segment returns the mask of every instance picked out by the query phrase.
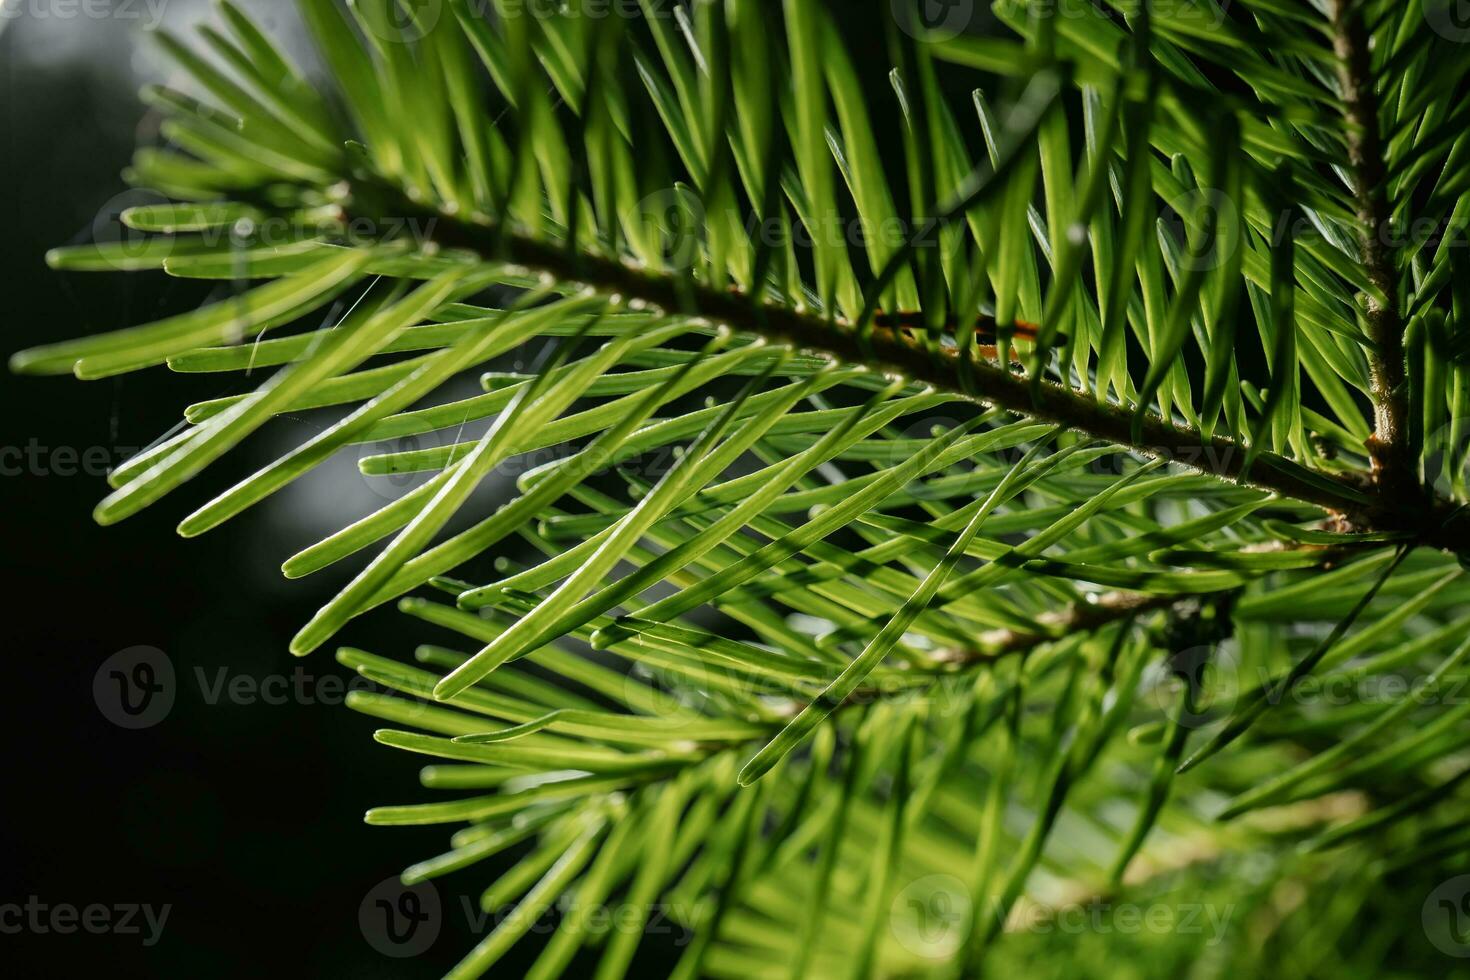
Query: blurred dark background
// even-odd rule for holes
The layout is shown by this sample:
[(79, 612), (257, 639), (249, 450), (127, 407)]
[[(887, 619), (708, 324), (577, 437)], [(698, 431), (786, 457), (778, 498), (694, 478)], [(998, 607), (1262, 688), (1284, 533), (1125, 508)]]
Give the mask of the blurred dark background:
[[(7, 801), (0, 809), (0, 961), (10, 976), (258, 976), (277, 969), (294, 976), (438, 976), (476, 941), (460, 901), (489, 883), (488, 873), (439, 883), (438, 937), (380, 953), (383, 937), (370, 927), (381, 881), (409, 864), (445, 849), (441, 830), (368, 828), (360, 819), (370, 805), (424, 799), (413, 761), (370, 740), (375, 722), (340, 706), (347, 673), (324, 651), (301, 661), (287, 654), (287, 640), (342, 580), (286, 582), (277, 570), (283, 557), (382, 502), (381, 493), (356, 477), (352, 459), (202, 539), (181, 540), (172, 527), (188, 510), (266, 459), (272, 446), (246, 446), (245, 457), (131, 521), (106, 529), (92, 523), (90, 509), (106, 492), (105, 471), (176, 424), (185, 403), (242, 389), (233, 375), (176, 376), (161, 369), (105, 382), (4, 376), (0, 466), (7, 549)], [(49, 247), (117, 236), (117, 211), (144, 201), (119, 177), (136, 145), (156, 138), (136, 89), (172, 72), (145, 32), (159, 21), (176, 31), (212, 14), (209, 3), (179, 0), (80, 3), (4, 0), (0, 30), (4, 85), (0, 186), (3, 199), (4, 351), (147, 321), (200, 304), (213, 287), (154, 274), (78, 274), (49, 271), (42, 258)], [(380, 653), (405, 656), (424, 633), (390, 610), (381, 610), (344, 638)], [(120, 676), (165, 688), (138, 717), (119, 712)], [(289, 3), (244, 2), (276, 36), (300, 38)], [(156, 937), (142, 906), (165, 918)], [(512, 976), (521, 964), (514, 955), (501, 965)]]

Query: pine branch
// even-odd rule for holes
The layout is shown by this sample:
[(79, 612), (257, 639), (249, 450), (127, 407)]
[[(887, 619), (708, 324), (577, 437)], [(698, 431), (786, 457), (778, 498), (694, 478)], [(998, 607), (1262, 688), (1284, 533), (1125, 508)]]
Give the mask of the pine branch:
[[(1050, 381), (1036, 382), (980, 357), (964, 357), (952, 347), (935, 350), (900, 330), (875, 325), (866, 341), (845, 326), (805, 311), (756, 301), (741, 293), (720, 291), (673, 275), (647, 271), (613, 259), (572, 250), (490, 224), (425, 210), (392, 188), (358, 186), (354, 197), (388, 205), (393, 213), (421, 219), (440, 246), (471, 251), (488, 261), (512, 264), (547, 275), (568, 286), (582, 284), (632, 303), (705, 318), (743, 332), (907, 378), (1039, 421), (1051, 422), (1149, 457), (1161, 458), (1204, 473), (1304, 502), (1341, 516), (1356, 531), (1411, 532), (1420, 543), (1456, 553), (1470, 552), (1470, 515), (1442, 500), (1428, 507), (1385, 483), (1369, 489), (1342, 477), (1314, 472), (1278, 454), (1263, 450), (1249, 462), (1246, 446), (1147, 413), (1138, 427), (1132, 410), (1095, 400), (1091, 395)], [(1395, 425), (1403, 424), (1395, 409)]]

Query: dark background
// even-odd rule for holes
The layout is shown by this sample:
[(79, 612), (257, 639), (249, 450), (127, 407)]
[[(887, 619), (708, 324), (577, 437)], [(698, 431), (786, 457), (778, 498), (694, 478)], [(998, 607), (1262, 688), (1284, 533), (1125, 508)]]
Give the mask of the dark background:
[[(324, 650), (300, 661), (286, 652), (288, 638), (342, 582), (341, 574), (289, 583), (276, 571), (282, 558), (382, 502), (378, 492), (356, 477), (352, 458), (202, 538), (180, 540), (172, 526), (198, 503), (267, 459), (272, 446), (248, 444), (242, 456), (118, 527), (98, 528), (89, 511), (106, 492), (103, 471), (169, 429), (187, 402), (242, 390), (234, 375), (180, 376), (159, 370), (95, 383), (2, 374), (0, 463), (6, 550), (5, 718), (8, 735), (5, 802), (0, 807), (0, 907), (42, 903), (49, 914), (66, 907), (170, 906), (159, 942), (145, 947), (146, 933), (41, 931), (0, 914), (0, 962), (10, 976), (258, 976), (277, 969), (293, 976), (438, 976), (475, 943), (460, 903), (493, 879), (487, 868), (439, 882), (438, 938), (420, 955), (391, 959), (371, 947), (358, 920), (384, 878), (445, 848), (447, 834), (436, 828), (369, 828), (360, 819), (369, 806), (426, 799), (412, 758), (371, 742), (375, 722), (341, 707), (342, 684), (351, 676)], [(3, 108), (0, 186), (3, 197), (3, 351), (139, 323), (200, 304), (212, 288), (160, 274), (54, 273), (42, 261), (48, 247), (117, 235), (116, 211), (139, 200), (119, 177), (135, 145), (156, 138), (136, 89), (171, 72), (144, 32), (156, 9), (134, 0), (99, 18), (63, 4), (7, 3), (21, 15), (0, 20)], [(172, 709), (152, 727), (131, 730), (115, 725), (116, 699), (94, 697), (94, 679), (110, 656), (138, 645), (160, 650), (174, 673)], [(343, 637), (384, 655), (406, 656), (425, 630), (384, 608)], [(164, 23), (176, 30), (212, 14), (207, 3), (166, 0)], [(294, 29), (289, 3), (244, 3), (278, 33)], [(249, 691), (287, 692), (282, 704), (213, 694), (220, 679)], [(518, 974), (525, 952), (501, 962), (508, 976)]]

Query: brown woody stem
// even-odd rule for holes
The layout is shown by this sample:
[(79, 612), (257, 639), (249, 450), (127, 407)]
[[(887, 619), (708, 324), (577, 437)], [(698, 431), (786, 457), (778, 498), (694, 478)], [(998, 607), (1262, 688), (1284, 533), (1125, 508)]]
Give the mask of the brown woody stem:
[(1422, 496), (1412, 455), (1404, 351), (1404, 326), (1400, 312), (1397, 277), (1390, 247), (1384, 233), (1390, 221), (1385, 191), (1386, 174), (1378, 116), (1378, 101), (1372, 86), (1369, 37), (1362, 20), (1361, 4), (1349, 0), (1335, 0), (1333, 11), (1333, 38), (1348, 130), (1347, 146), (1357, 218), (1361, 262), (1376, 295), (1369, 295), (1364, 315), (1367, 333), (1372, 345), (1369, 353), (1370, 387), (1375, 413), (1375, 429), (1367, 444), (1375, 484), (1385, 493), (1407, 500)]

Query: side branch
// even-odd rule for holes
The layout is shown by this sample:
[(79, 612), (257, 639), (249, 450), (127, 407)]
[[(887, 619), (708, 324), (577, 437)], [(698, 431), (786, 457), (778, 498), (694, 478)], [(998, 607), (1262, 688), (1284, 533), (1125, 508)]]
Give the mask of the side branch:
[(925, 683), (903, 688), (896, 692), (866, 685), (858, 687), (839, 708), (857, 707), (895, 696), (908, 696), (949, 679), (964, 677), (973, 669), (993, 665), (1012, 656), (1024, 656), (1039, 647), (1082, 633), (1091, 633), (1118, 622), (1135, 618), (1149, 612), (1169, 608), (1185, 600), (1207, 598), (1217, 594), (1207, 593), (1193, 596), (1153, 594), (1114, 591), (1097, 595), (1092, 601), (1076, 603), (1056, 612), (1038, 617), (1035, 631), (999, 629), (982, 634), (973, 648), (957, 648), (939, 654), (941, 669), (927, 675)]
[(1374, 347), (1369, 351), (1370, 386), (1375, 412), (1375, 429), (1367, 444), (1375, 483), (1384, 491), (1405, 499), (1420, 496), (1409, 436), (1410, 430), (1403, 341), (1404, 329), (1398, 301), (1398, 286), (1391, 251), (1384, 234), (1390, 220), (1385, 193), (1386, 175), (1378, 116), (1378, 102), (1373, 89), (1370, 65), (1370, 42), (1362, 20), (1361, 5), (1353, 0), (1335, 0), (1333, 8), (1333, 38), (1348, 128), (1347, 145), (1358, 226), (1358, 237), (1364, 271), (1377, 294), (1368, 298), (1365, 314), (1366, 332)]
[(949, 661), (961, 666), (998, 660), (1011, 655), (1024, 654), (1037, 647), (1079, 633), (1093, 632), (1113, 623), (1139, 616), (1148, 612), (1168, 608), (1183, 600), (1209, 597), (1211, 593), (1188, 596), (1173, 594), (1153, 594), (1116, 591), (1098, 595), (1092, 601), (1077, 603), (1060, 611), (1038, 617), (1035, 631), (1000, 629), (981, 635), (976, 650), (956, 651)]

